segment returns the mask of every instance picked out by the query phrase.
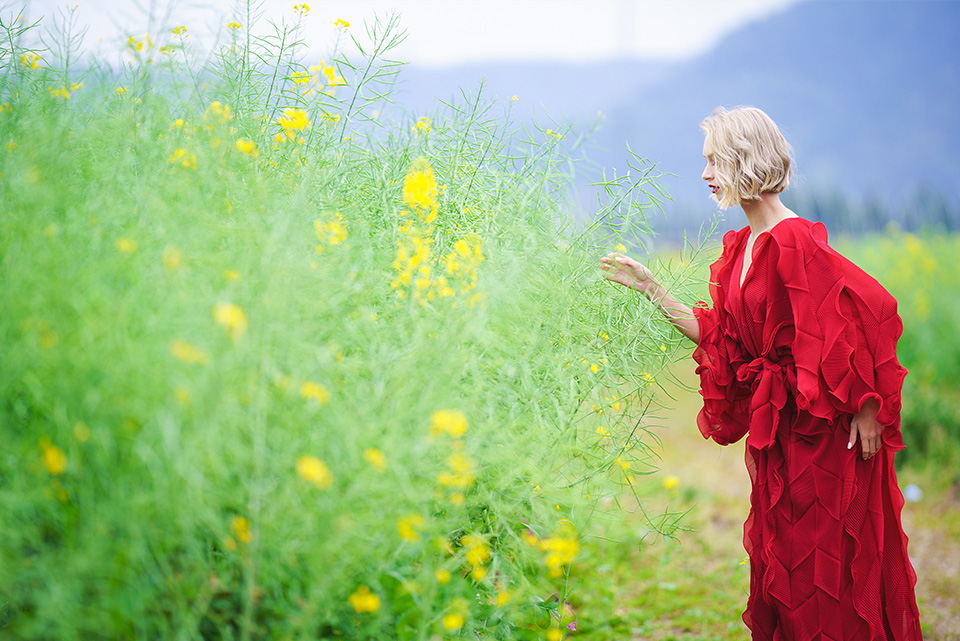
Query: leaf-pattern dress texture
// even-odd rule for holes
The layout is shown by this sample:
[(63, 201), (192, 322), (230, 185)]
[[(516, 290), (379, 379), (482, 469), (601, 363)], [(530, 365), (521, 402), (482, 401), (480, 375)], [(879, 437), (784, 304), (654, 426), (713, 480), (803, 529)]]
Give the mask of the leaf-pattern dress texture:
[[(907, 555), (907, 541), (900, 518), (903, 502), (894, 471), (894, 453), (903, 448), (900, 430), (901, 388), (906, 371), (896, 359), (896, 343), (903, 330), (894, 299), (875, 280), (829, 246), (824, 225), (790, 217), (757, 237), (748, 271), (741, 287), (740, 276), (750, 227), (725, 234), (721, 258), (711, 266), (711, 309), (703, 303), (695, 308), (701, 337), (695, 352), (704, 404), (697, 421), (703, 435), (725, 446), (746, 436), (745, 459), (752, 483), (750, 515), (744, 525), (744, 543), (751, 565), (751, 588), (744, 619), (755, 640), (831, 641), (920, 640), (921, 636), (915, 593), (916, 575)], [(878, 422), (883, 425), (881, 452), (863, 461), (859, 442), (848, 450), (850, 421), (868, 399), (879, 400)]]

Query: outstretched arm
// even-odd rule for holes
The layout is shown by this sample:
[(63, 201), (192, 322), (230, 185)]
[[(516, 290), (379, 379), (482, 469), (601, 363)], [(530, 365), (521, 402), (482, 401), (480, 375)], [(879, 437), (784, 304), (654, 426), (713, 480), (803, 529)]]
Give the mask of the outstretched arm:
[(658, 307), (664, 315), (682, 334), (695, 343), (699, 343), (699, 326), (691, 308), (678, 301), (661, 285), (654, 279), (651, 271), (644, 265), (628, 257), (618, 253), (612, 253), (600, 259), (600, 267), (606, 279), (643, 293)]

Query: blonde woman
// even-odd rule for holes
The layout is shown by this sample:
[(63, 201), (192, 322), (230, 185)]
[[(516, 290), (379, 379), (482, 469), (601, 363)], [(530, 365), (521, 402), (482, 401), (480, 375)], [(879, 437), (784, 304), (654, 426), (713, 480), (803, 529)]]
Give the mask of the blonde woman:
[(744, 544), (751, 561), (751, 591), (743, 618), (755, 640), (921, 640), (914, 588), (917, 578), (907, 556), (907, 539), (899, 522), (903, 500), (894, 471), (894, 453), (903, 447), (900, 431), (901, 386), (906, 371), (897, 361), (895, 348), (903, 327), (894, 300), (876, 281), (828, 246), (825, 226), (800, 218), (781, 202), (779, 194), (790, 185), (791, 149), (774, 122), (758, 108), (718, 109), (703, 121), (705, 167), (702, 176), (721, 207), (740, 206), (748, 225), (724, 235), (722, 255), (710, 268), (711, 308), (704, 304), (689, 309), (664, 289), (645, 266), (617, 252), (600, 259), (605, 278), (645, 294), (685, 336), (697, 344), (694, 352), (704, 404), (697, 421), (703, 435), (725, 446), (746, 436), (745, 459), (752, 483), (751, 510), (744, 527)]

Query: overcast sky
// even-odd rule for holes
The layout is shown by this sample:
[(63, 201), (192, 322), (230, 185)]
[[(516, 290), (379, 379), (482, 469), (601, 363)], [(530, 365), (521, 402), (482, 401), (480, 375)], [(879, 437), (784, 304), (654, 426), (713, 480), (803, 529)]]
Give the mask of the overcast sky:
[[(303, 20), (304, 34), (318, 58), (330, 49), (337, 33), (334, 23), (337, 19), (349, 21), (353, 30), (360, 30), (365, 20), (398, 11), (409, 36), (393, 57), (407, 62), (436, 67), (495, 60), (542, 60), (593, 61), (616, 58), (682, 59), (706, 51), (723, 36), (746, 23), (782, 10), (799, 0), (315, 0)], [(26, 17), (32, 21), (42, 17), (47, 25), (53, 17), (75, 6), (78, 25), (90, 27), (83, 45), (90, 52), (117, 53), (128, 35), (167, 33), (172, 26), (186, 25), (195, 45), (210, 45), (215, 33), (231, 21), (244, 22), (234, 0), (198, 2), (182, 0), (80, 0), (76, 3), (59, 0), (25, 0)], [(254, 32), (265, 33), (268, 21), (292, 23), (299, 19), (292, 0), (253, 0), (261, 9), (262, 17)], [(24, 3), (0, 0), (4, 21)]]

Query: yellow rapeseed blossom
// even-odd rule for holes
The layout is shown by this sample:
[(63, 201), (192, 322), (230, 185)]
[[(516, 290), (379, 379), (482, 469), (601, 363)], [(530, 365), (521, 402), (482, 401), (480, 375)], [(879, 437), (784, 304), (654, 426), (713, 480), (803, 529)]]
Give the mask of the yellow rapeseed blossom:
[(438, 474), (437, 481), (440, 486), (449, 486), (461, 489), (467, 488), (471, 486), (475, 479), (473, 472), (473, 460), (469, 457), (460, 453), (455, 453), (446, 460), (450, 471), (444, 471)]
[(285, 108), (277, 121), (280, 126), (286, 130), (304, 131), (311, 124), (305, 110), (292, 108)]
[(237, 340), (245, 334), (248, 328), (249, 322), (245, 312), (237, 305), (230, 303), (219, 303), (214, 306), (213, 314), (215, 321), (227, 329), (231, 339)]
[(304, 85), (308, 84), (311, 80), (311, 74), (305, 71), (297, 71), (292, 73), (291, 78), (294, 83), (298, 85)]
[(435, 571), (435, 576), (437, 580), (440, 584), (446, 584), (450, 582), (452, 577), (450, 572), (446, 569), (440, 568)]
[(431, 123), (430, 119), (425, 117), (421, 117), (414, 126), (413, 129), (414, 134), (418, 136), (422, 134), (424, 135), (429, 134), (432, 130)]
[(662, 485), (666, 490), (671, 490), (677, 487), (679, 483), (678, 477), (671, 475), (663, 479)]
[(66, 468), (67, 460), (65, 453), (56, 446), (44, 438), (41, 443), (43, 451), (43, 456), (45, 467), (51, 475), (59, 475), (63, 474)]
[(326, 244), (335, 246), (343, 244), (348, 236), (348, 231), (344, 223), (342, 215), (338, 212), (334, 212), (333, 215), (336, 219), (328, 221), (316, 220), (314, 224), (316, 235), (321, 244), (317, 245), (316, 253), (322, 253)]
[(441, 434), (447, 434), (455, 438), (459, 438), (465, 435), (468, 428), (468, 423), (466, 415), (462, 412), (458, 410), (445, 409), (434, 411), (431, 415), (430, 433), (432, 437)]
[(331, 485), (333, 480), (332, 475), (328, 467), (323, 461), (316, 457), (310, 455), (299, 457), (296, 462), (296, 471), (300, 477), (322, 489), (326, 489)]
[(129, 254), (131, 255), (137, 251), (138, 245), (135, 240), (125, 237), (121, 237), (116, 242), (117, 249), (122, 253)]
[(324, 77), (326, 87), (335, 87), (344, 85), (346, 82), (343, 77), (338, 74), (335, 67), (331, 65), (327, 65), (321, 62), (320, 71)]
[(250, 524), (249, 520), (243, 517), (234, 515), (231, 520), (231, 530), (238, 541), (242, 543), (250, 543), (253, 538), (250, 528)]
[(466, 561), (475, 568), (483, 565), (491, 558), (491, 554), (489, 546), (485, 538), (478, 534), (469, 534), (461, 537), (461, 543), (466, 550)]
[(31, 53), (29, 54), (21, 54), (20, 61), (22, 66), (30, 70), (35, 70), (41, 68), (40, 62), (41, 60), (41, 55)]
[(177, 358), (189, 364), (206, 364), (209, 360), (209, 354), (203, 350), (195, 347), (179, 339), (172, 342), (170, 346), (170, 353)]
[(405, 177), (402, 195), (404, 203), (412, 207), (416, 207), (430, 211), (436, 209), (438, 193), (437, 183), (431, 166), (423, 161), (414, 165)]
[(182, 254), (179, 248), (172, 246), (167, 246), (162, 253), (162, 262), (165, 268), (169, 271), (174, 271), (180, 267), (182, 260)]
[(418, 514), (414, 514), (399, 518), (397, 524), (399, 534), (402, 539), (411, 542), (415, 542), (420, 540), (420, 536), (417, 530), (424, 526), (424, 520), (422, 516)]
[(304, 398), (316, 401), (320, 404), (323, 405), (329, 402), (330, 395), (326, 387), (319, 383), (311, 381), (304, 381), (299, 388), (300, 395)]
[(368, 613), (377, 611), (380, 606), (380, 601), (379, 597), (371, 592), (368, 587), (364, 585), (360, 585), (348, 598), (349, 603), (357, 613)]
[(505, 589), (500, 589), (497, 593), (495, 602), (497, 607), (503, 607), (507, 605), (510, 601), (512, 597), (509, 591)]
[(58, 88), (56, 89), (49, 89), (49, 92), (52, 98), (63, 98), (67, 99), (70, 98), (70, 93), (64, 88)]
[(233, 21), (233, 22), (228, 23), (228, 28), (235, 30), (239, 29), (242, 27), (241, 23)]
[(179, 26), (172, 29), (171, 33), (175, 35), (185, 35), (188, 29), (184, 26)]
[(242, 152), (255, 158), (257, 158), (259, 154), (256, 144), (251, 140), (241, 138), (236, 141), (236, 148)]
[(168, 163), (175, 164), (179, 163), (186, 168), (191, 169), (195, 169), (197, 161), (196, 155), (188, 152), (182, 148), (177, 148), (168, 159)]
[(459, 612), (452, 613), (448, 613), (442, 617), (442, 626), (448, 631), (456, 631), (463, 627), (465, 620), (465, 616)]
[(304, 3), (298, 4), (293, 6), (293, 10), (305, 16), (309, 12), (310, 8), (308, 4)]
[(363, 451), (363, 458), (374, 467), (379, 472), (384, 472), (387, 468), (387, 464), (385, 455), (381, 450), (370, 448)]
[(348, 29), (350, 26), (350, 22), (341, 19), (337, 19), (334, 24), (337, 27), (344, 30)]
[(556, 578), (563, 575), (565, 566), (569, 565), (579, 551), (579, 542), (569, 525), (562, 534), (542, 540), (542, 548), (547, 552), (544, 561), (549, 570), (551, 576)]

